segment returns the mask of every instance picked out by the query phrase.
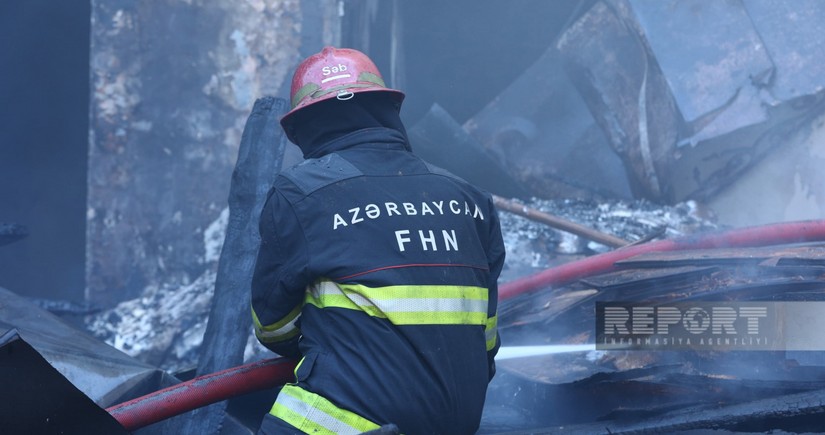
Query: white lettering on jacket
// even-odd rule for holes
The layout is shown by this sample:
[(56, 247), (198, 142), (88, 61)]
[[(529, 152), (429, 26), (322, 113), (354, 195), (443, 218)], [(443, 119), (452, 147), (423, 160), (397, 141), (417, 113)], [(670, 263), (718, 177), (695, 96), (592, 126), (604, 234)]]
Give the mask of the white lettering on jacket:
[(415, 203), (407, 202), (398, 203), (392, 202), (385, 202), (381, 205), (372, 203), (363, 206), (356, 206), (347, 210), (346, 212), (333, 214), (332, 219), (333, 230), (346, 227), (370, 220), (378, 219), (383, 217), (402, 216), (435, 216), (450, 213), (454, 215), (465, 215), (482, 221), (486, 218), (478, 205), (469, 201), (450, 200), (448, 201), (435, 201)]
[[(424, 251), (438, 251), (439, 247), (444, 250), (449, 251), (459, 251), (455, 230), (441, 230), (441, 238), (437, 237), (436, 233), (432, 230), (417, 230), (417, 237), (420, 244), (420, 249)], [(407, 244), (413, 243), (410, 237), (411, 231), (406, 230), (396, 230), (395, 235), (399, 251), (404, 252), (407, 250)]]

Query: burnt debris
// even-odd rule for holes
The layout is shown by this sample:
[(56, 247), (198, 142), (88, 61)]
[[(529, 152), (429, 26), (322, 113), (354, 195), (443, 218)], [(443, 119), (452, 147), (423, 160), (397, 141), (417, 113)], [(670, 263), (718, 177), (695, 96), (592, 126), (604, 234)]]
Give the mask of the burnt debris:
[[(825, 412), (821, 404), (825, 387), (825, 361), (819, 352), (739, 350), (735, 348), (665, 348), (648, 350), (596, 350), (541, 356), (499, 362), (501, 376), (491, 386), (490, 407), (512, 407), (509, 413), (520, 416), (509, 423), (515, 428), (546, 426), (548, 432), (564, 431), (619, 433), (716, 429), (734, 432), (776, 430), (815, 431)], [(499, 313), (502, 339), (510, 345), (559, 343), (566, 344), (595, 343), (595, 303), (610, 301), (645, 301), (664, 305), (695, 301), (825, 301), (825, 244), (716, 249), (645, 253), (616, 263), (617, 271), (581, 279), (568, 285), (518, 297), (502, 302)]]

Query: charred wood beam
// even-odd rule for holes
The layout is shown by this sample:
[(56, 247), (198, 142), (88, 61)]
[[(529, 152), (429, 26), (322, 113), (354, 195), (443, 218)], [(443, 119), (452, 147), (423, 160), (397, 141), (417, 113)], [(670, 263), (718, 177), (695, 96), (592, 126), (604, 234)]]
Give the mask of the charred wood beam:
[(796, 265), (825, 266), (825, 246), (807, 246), (805, 247), (768, 247), (700, 249), (680, 251), (644, 253), (633, 257), (617, 261), (615, 265), (639, 268), (654, 268), (712, 264), (713, 265), (727, 264), (732, 265), (758, 264), (767, 266)]
[(620, 238), (559, 217), (554, 215), (531, 208), (517, 202), (493, 195), (494, 204), (499, 208), (507, 211), (550, 226), (602, 244), (609, 247), (616, 248), (628, 245), (629, 242)]
[[(251, 281), (260, 241), (258, 229), (259, 216), (268, 192), (281, 168), (286, 140), (278, 121), (287, 110), (289, 104), (281, 98), (266, 97), (257, 100), (248, 119), (242, 136), (237, 163), (233, 172), (229, 195), (229, 219), (219, 263), (212, 306), (202, 346), (197, 374), (204, 375), (240, 365), (243, 361), (244, 348), (251, 330), (251, 318), (249, 314)], [(187, 423), (184, 433), (214, 434), (220, 431), (223, 421), (226, 402), (221, 402), (205, 408), (197, 409)]]

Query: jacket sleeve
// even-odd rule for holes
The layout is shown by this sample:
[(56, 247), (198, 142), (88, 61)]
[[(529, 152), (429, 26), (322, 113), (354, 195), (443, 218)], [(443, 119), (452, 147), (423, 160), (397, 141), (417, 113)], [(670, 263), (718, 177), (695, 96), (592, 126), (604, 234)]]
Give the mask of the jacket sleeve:
[(485, 331), (489, 373), (489, 378), (491, 381), (496, 371), (495, 362), (495, 357), (501, 344), (497, 329), (498, 281), (500, 275), (505, 261), (505, 247), (500, 226), (500, 221), (495, 207), (490, 198), (490, 224), (489, 245), (487, 255), (488, 264), (490, 275), (488, 286), (488, 307), (487, 322)]
[(251, 286), (251, 305), (254, 329), (257, 339), (267, 348), (280, 355), (294, 357), (299, 357), (298, 343), (300, 336), (300, 316), (306, 288), (310, 283), (308, 271), (308, 247), (300, 222), (291, 205), (277, 190), (273, 189), (270, 193), (262, 211), (259, 226), (261, 240)]

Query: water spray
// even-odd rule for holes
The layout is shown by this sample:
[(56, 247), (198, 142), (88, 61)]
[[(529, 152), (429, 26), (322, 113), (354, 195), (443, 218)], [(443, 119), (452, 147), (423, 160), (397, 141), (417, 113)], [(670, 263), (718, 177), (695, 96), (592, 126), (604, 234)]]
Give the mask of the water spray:
[(496, 356), (497, 361), (527, 357), (540, 356), (581, 352), (588, 352), (596, 350), (595, 344), (562, 344), (560, 345), (542, 345), (520, 346), (502, 346), (499, 350)]

